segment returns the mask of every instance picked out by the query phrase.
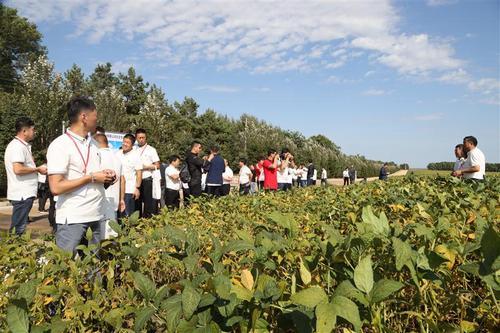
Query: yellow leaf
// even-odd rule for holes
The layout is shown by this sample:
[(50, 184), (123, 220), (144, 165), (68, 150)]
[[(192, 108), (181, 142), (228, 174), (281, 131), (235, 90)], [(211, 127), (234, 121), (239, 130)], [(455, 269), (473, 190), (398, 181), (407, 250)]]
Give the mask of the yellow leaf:
[(311, 281), (311, 274), (305, 266), (302, 260), (301, 259), (300, 266), (300, 275), (302, 282), (306, 285), (308, 285)]
[(244, 269), (241, 274), (241, 282), (246, 289), (251, 290), (253, 289), (254, 281), (252, 274), (249, 270), (245, 269)]

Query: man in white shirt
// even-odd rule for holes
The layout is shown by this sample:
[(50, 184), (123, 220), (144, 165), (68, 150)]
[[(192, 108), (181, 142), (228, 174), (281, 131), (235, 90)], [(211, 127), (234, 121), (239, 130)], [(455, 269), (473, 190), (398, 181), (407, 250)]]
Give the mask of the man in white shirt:
[(313, 171), (312, 181), (312, 185), (314, 185), (315, 186), (317, 182), (317, 171), (316, 167)]
[(103, 212), (104, 218), (101, 222), (101, 235), (103, 239), (107, 239), (117, 236), (116, 232), (108, 225), (111, 220), (118, 221), (118, 211), (123, 212), (125, 209), (124, 194), (125, 180), (122, 171), (122, 164), (120, 158), (109, 148), (109, 144), (105, 134), (98, 133), (94, 135), (94, 138), (98, 144), (99, 150), (101, 157), (101, 167), (115, 171), (117, 180), (116, 182), (105, 189), (105, 199), (103, 203)]
[(89, 243), (100, 243), (100, 222), (103, 218), (102, 207), (105, 195), (104, 184), (111, 185), (117, 179), (114, 170), (103, 170), (101, 166), (101, 157), (95, 141), (89, 136), (89, 132), (94, 132), (97, 120), (97, 111), (93, 101), (85, 97), (75, 97), (67, 104), (67, 110), (70, 127), (67, 132), (61, 135), (50, 144), (47, 154), (47, 164), (50, 188), (53, 194), (58, 196), (56, 207), (57, 212), (56, 217), (57, 228), (56, 235), (56, 245), (62, 249), (74, 253), (76, 248), (80, 243), (88, 228), (92, 230), (92, 239)]
[(165, 204), (170, 210), (174, 210), (175, 208), (179, 208), (180, 200), (180, 191), (181, 187), (180, 172), (179, 167), (181, 163), (180, 157), (176, 155), (172, 155), (169, 159), (169, 166), (165, 170), (165, 187), (166, 185), (165, 194)]
[(343, 171), (343, 179), (344, 181), (343, 186), (349, 185), (350, 180), (349, 175), (349, 168), (345, 167), (347, 168)]
[(37, 167), (33, 158), (29, 142), (33, 140), (35, 135), (34, 123), (29, 117), (20, 117), (15, 122), (16, 137), (7, 145), (4, 157), (4, 161), (7, 177), (7, 198), (11, 203), (13, 207), (11, 222), (10, 233), (14, 230), (17, 235), (21, 235), (25, 230), (28, 223), (28, 217), (37, 193), (38, 185), (38, 173), (45, 175), (47, 170), (45, 165)]
[(454, 171), (453, 176), (459, 176), (463, 175), (464, 179), (469, 179), (473, 181), (483, 181), (485, 174), (485, 157), (481, 150), (477, 147), (477, 139), (473, 136), (468, 136), (463, 139), (463, 144), (465, 152), (467, 152), (467, 158), (464, 163), (462, 169)]
[(242, 158), (239, 162), (239, 168), (240, 166), (239, 175), (239, 193), (244, 195), (248, 195), (250, 192), (250, 183), (252, 175), (252, 171), (248, 168), (246, 159)]
[(135, 136), (129, 133), (123, 137), (122, 145), (122, 149), (116, 153), (121, 162), (123, 175), (125, 183), (124, 189), (124, 197), (125, 209), (123, 212), (126, 217), (130, 216), (135, 210), (135, 202), (139, 199), (142, 180), (142, 164), (139, 158), (138, 151), (133, 149), (135, 141)]
[(327, 172), (325, 168), (322, 168), (321, 175), (321, 184), (322, 186), (326, 186), (327, 184)]
[[(142, 163), (142, 180), (140, 188), (140, 196), (136, 203), (136, 210), (139, 210), (141, 217), (148, 218), (157, 213), (158, 211), (158, 201), (153, 198), (153, 172), (160, 169), (160, 160), (156, 149), (147, 143), (147, 135), (145, 129), (136, 129), (136, 138), (138, 145), (137, 152)], [(159, 183), (160, 179), (157, 180)]]
[(463, 144), (459, 144), (455, 146), (454, 153), (457, 159), (455, 163), (453, 168), (453, 172), (454, 172), (463, 168), (463, 163), (464, 165), (466, 155), (464, 151), (464, 146)]
[(224, 159), (225, 166), (225, 170), (223, 174), (222, 173), (223, 179), (222, 192), (222, 196), (226, 196), (230, 194), (231, 183), (233, 178), (234, 174), (231, 168), (229, 167), (227, 159)]

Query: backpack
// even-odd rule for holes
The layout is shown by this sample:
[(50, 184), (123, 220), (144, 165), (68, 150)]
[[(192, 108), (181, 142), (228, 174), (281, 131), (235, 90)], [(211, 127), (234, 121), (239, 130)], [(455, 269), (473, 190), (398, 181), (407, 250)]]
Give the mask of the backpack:
[(183, 183), (189, 183), (191, 180), (191, 176), (189, 170), (188, 164), (185, 162), (184, 162), (180, 169), (180, 178)]

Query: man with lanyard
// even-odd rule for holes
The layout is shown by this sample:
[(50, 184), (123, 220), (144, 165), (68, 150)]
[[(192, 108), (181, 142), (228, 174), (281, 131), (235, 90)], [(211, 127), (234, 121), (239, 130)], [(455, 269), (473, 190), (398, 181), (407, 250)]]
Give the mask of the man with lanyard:
[(28, 217), (37, 193), (38, 181), (38, 173), (45, 175), (47, 170), (44, 165), (37, 167), (32, 155), (30, 141), (32, 141), (35, 135), (34, 123), (30, 118), (24, 117), (17, 119), (15, 124), (16, 136), (7, 146), (4, 157), (4, 161), (7, 177), (7, 198), (11, 203), (13, 208), (10, 232), (14, 230), (17, 235), (21, 235), (25, 230), (28, 223)]
[(136, 138), (138, 145), (137, 153), (139, 154), (139, 158), (142, 164), (142, 181), (139, 189), (140, 191), (140, 196), (136, 203), (136, 210), (139, 210), (141, 217), (148, 218), (157, 213), (158, 208), (158, 204), (157, 200), (153, 198), (153, 171), (159, 170), (160, 166), (160, 160), (155, 148), (147, 144), (147, 137), (145, 129), (136, 129)]
[(104, 197), (104, 184), (111, 185), (117, 179), (114, 170), (102, 170), (100, 154), (94, 140), (89, 136), (89, 132), (95, 132), (97, 113), (94, 101), (85, 97), (74, 97), (67, 105), (67, 112), (70, 125), (69, 129), (50, 144), (47, 154), (47, 162), (50, 188), (53, 194), (58, 196), (56, 207), (57, 212), (56, 217), (57, 228), (56, 233), (56, 243), (59, 248), (74, 253), (76, 248), (80, 243), (88, 228), (92, 229), (92, 239), (90, 243), (97, 243), (101, 240), (100, 231), (100, 222), (103, 217), (102, 208)]

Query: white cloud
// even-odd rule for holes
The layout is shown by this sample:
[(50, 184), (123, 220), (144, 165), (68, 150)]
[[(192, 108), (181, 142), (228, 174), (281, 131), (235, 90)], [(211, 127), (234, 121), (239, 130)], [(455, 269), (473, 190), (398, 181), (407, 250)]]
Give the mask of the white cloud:
[(442, 119), (444, 115), (443, 113), (432, 113), (428, 114), (418, 115), (414, 117), (414, 120), (421, 121), (433, 121)]
[(261, 92), (266, 93), (271, 91), (272, 90), (268, 87), (260, 87), (258, 88), (254, 88), (253, 90), (257, 92)]
[(238, 87), (219, 85), (202, 85), (204, 86), (199, 86), (195, 88), (197, 90), (213, 92), (220, 93), (234, 93), (239, 91), (240, 90)]
[(460, 68), (459, 69), (445, 73), (438, 78), (438, 81), (449, 83), (457, 84), (461, 84), (468, 83), (471, 79), (470, 75), (464, 70), (464, 69)]
[(455, 4), (459, 1), (457, 0), (427, 0), (427, 5), (432, 7), (448, 5)]
[(105, 0), (85, 1), (49, 0), (45, 1), (27, 0), (11, 0), (9, 4), (19, 9), (21, 13), (38, 22), (60, 23), (67, 20), (75, 25), (74, 36), (86, 36), (89, 42), (98, 43), (105, 39), (128, 39), (143, 47), (145, 56), (170, 65), (208, 61), (216, 63), (219, 70), (247, 69), (255, 73), (319, 70), (325, 68), (335, 69), (362, 55), (359, 49), (370, 52), (367, 57), (376, 56), (376, 60), (405, 74), (419, 74), (435, 70), (446, 70), (460, 68), (461, 61), (455, 58), (452, 46), (424, 34), (418, 35), (395, 34), (400, 19), (392, 1), (386, 0), (346, 1), (342, 0), (293, 2), (283, 1), (224, 1), (212, 0), (202, 1), (180, 0)]
[(500, 94), (500, 82), (498, 79), (494, 78), (484, 78), (476, 81), (472, 81), (468, 84), (468, 88), (474, 91), (478, 92), (482, 94)]
[(369, 89), (365, 91), (362, 94), (366, 96), (378, 96), (387, 95), (392, 93), (392, 91), (388, 91), (381, 89)]
[(377, 71), (369, 70), (371, 71), (367, 71), (364, 75), (365, 77), (369, 77), (375, 74), (376, 72)]

